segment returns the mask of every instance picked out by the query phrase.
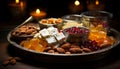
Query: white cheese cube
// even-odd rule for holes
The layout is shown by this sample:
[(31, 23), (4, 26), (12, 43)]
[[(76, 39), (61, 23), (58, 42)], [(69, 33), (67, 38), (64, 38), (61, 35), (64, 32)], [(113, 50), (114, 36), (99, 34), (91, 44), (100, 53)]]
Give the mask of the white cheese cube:
[(57, 42), (54, 36), (53, 36), (46, 38), (46, 40), (48, 43), (49, 44), (56, 43)]
[(47, 29), (42, 29), (42, 30), (38, 32), (44, 37), (46, 37), (50, 35), (50, 34)]
[(54, 35), (58, 33), (58, 29), (53, 27), (50, 27), (46, 29), (49, 31), (50, 35)]
[(59, 41), (65, 38), (65, 35), (61, 32), (59, 33), (58, 33), (54, 35), (58, 41)]

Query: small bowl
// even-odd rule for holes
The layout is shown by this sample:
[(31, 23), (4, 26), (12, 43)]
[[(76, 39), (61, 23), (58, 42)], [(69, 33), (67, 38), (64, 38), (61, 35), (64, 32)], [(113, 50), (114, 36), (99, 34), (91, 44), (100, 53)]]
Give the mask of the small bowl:
[(63, 34), (64, 33), (66, 37), (66, 41), (69, 42), (74, 43), (78, 43), (84, 41), (88, 39), (89, 31), (90, 30), (84, 27), (69, 27), (71, 28), (67, 28), (63, 30)]
[(22, 40), (28, 38), (32, 38), (40, 29), (39, 24), (33, 23), (27, 23), (23, 25), (20, 25), (13, 30), (12, 30), (11, 34), (13, 39), (20, 40)]
[(79, 21), (81, 19), (81, 15), (75, 14), (72, 14), (68, 15), (62, 16), (62, 19), (65, 20), (72, 20)]
[(47, 28), (52, 26), (58, 28), (58, 24), (59, 25), (64, 21), (60, 18), (48, 18), (46, 19), (41, 19), (39, 22), (41, 28)]
[[(104, 11), (85, 11), (87, 12), (83, 12), (82, 11), (81, 16), (84, 17), (88, 19), (90, 24), (87, 25), (92, 26), (90, 25), (97, 27), (95, 26), (102, 25), (106, 31), (109, 31), (110, 25), (111, 20), (113, 16), (112, 13)], [(85, 19), (84, 18), (84, 20), (85, 20)]]

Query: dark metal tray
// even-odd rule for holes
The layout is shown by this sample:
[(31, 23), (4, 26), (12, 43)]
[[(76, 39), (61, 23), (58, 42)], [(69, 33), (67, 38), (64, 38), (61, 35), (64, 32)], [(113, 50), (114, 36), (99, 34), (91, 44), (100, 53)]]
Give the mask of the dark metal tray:
[[(16, 43), (18, 42), (11, 39), (12, 35), (11, 34), (12, 30), (8, 33), (7, 38), (7, 39), (11, 45), (15, 47), (15, 52), (16, 52), (21, 56), (28, 59), (39, 61), (45, 62), (56, 63), (69, 63), (84, 62), (91, 61), (101, 59), (106, 56), (107, 56), (108, 52), (109, 54), (111, 50), (112, 49), (117, 46), (120, 42), (120, 33), (116, 30), (112, 28), (110, 28), (109, 35), (113, 36), (116, 40), (114, 44), (113, 45), (102, 49), (97, 51), (87, 53), (77, 54), (72, 54), (68, 55), (64, 54), (54, 54), (42, 52), (37, 52), (33, 50), (29, 50), (23, 47)], [(17, 27), (21, 26), (34, 18), (31, 17), (30, 16), (27, 20)]]

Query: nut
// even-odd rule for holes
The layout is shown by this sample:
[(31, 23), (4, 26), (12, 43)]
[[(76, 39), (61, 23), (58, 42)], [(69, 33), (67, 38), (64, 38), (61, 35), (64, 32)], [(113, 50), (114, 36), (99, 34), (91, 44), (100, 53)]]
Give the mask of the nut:
[(71, 45), (71, 48), (80, 48), (80, 46), (76, 45)]
[(54, 50), (48, 50), (48, 53), (54, 53)]
[(65, 50), (62, 48), (56, 48), (56, 50), (60, 53), (65, 53)]
[(7, 65), (8, 65), (10, 61), (6, 60), (5, 61), (4, 60), (2, 64), (6, 66)]
[(10, 60), (10, 64), (12, 64), (12, 65), (16, 64), (16, 60), (15, 59), (11, 59), (13, 60)]
[(65, 49), (69, 49), (71, 44), (70, 43), (66, 43), (62, 45), (61, 48)]
[(111, 44), (104, 44), (104, 43), (100, 45), (100, 47), (101, 49), (111, 46)]
[(65, 54), (71, 54), (71, 52), (67, 51), (69, 52), (65, 52)]
[(19, 57), (15, 57), (13, 58), (17, 61), (20, 61), (22, 59)]
[(78, 48), (71, 48), (68, 50), (72, 53), (82, 53), (82, 49)]
[(54, 52), (54, 54), (59, 54), (59, 52)]
[(83, 48), (81, 49), (85, 52), (90, 52), (92, 51), (88, 48)]
[(5, 65), (12, 64), (10, 65), (15, 65), (17, 61), (21, 60), (21, 58), (17, 57), (9, 57), (5, 59), (2, 64)]
[(50, 48), (52, 47), (46, 47), (44, 50), (44, 52), (46, 52), (52, 49)]
[(4, 60), (9, 61), (13, 59), (13, 57), (9, 57)]

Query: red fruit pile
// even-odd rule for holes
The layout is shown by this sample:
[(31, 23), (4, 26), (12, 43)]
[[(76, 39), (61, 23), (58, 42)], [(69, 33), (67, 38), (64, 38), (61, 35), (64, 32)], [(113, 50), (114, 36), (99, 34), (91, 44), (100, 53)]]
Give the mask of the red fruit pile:
[(70, 33), (68, 34), (85, 34), (89, 32), (89, 30), (85, 28), (81, 27), (70, 27), (72, 28), (68, 28), (63, 31)]

